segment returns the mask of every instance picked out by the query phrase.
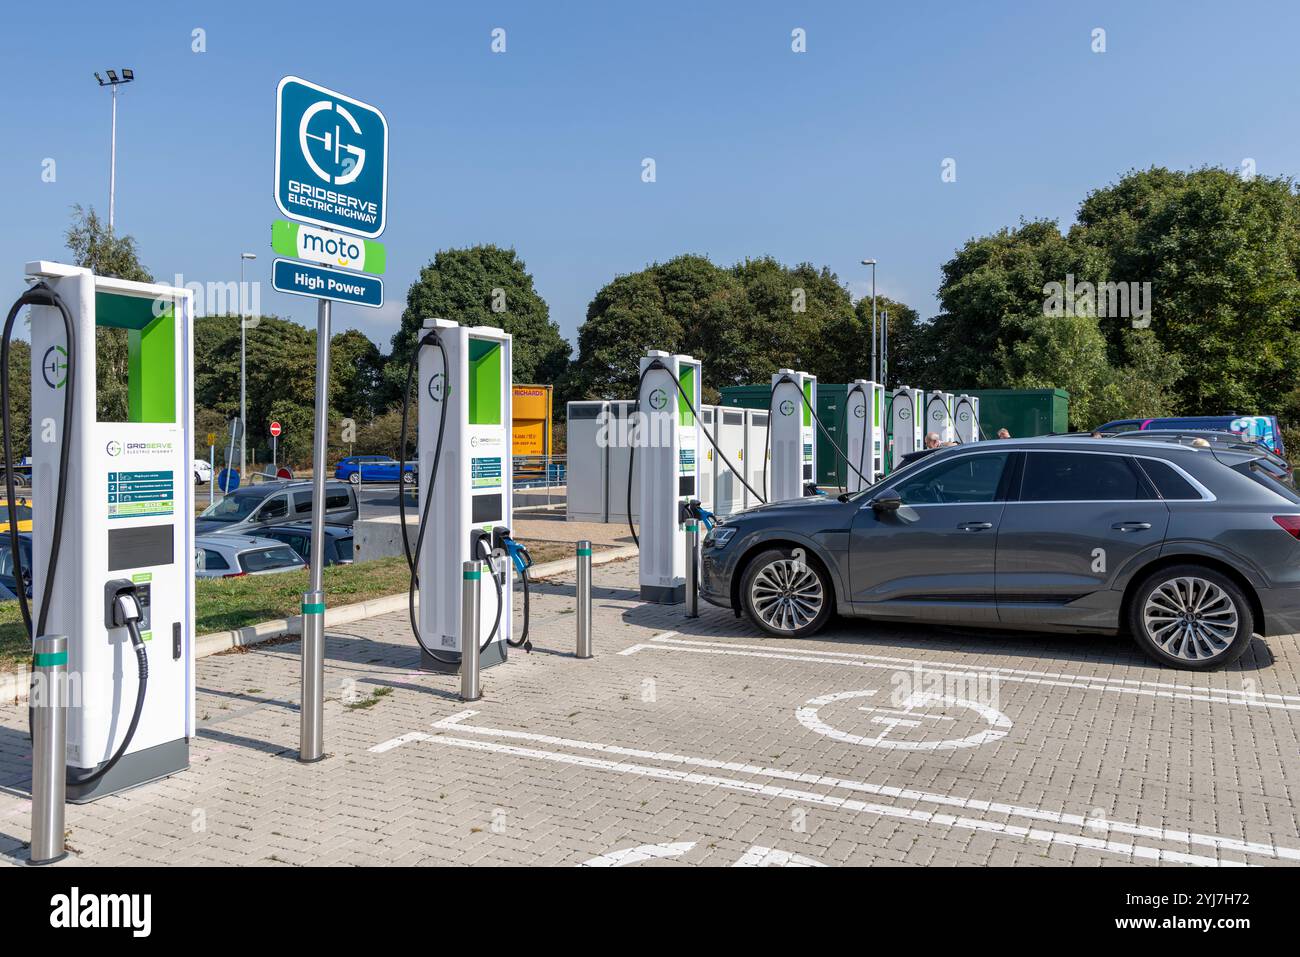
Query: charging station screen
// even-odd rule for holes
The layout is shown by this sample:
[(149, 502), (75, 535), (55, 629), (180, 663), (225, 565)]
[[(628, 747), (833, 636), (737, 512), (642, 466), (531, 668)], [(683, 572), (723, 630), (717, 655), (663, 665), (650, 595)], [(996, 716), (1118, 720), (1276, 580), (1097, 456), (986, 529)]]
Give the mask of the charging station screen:
[(112, 571), (173, 564), (174, 551), (174, 525), (168, 524), (140, 527), (110, 529), (108, 539), (108, 569)]

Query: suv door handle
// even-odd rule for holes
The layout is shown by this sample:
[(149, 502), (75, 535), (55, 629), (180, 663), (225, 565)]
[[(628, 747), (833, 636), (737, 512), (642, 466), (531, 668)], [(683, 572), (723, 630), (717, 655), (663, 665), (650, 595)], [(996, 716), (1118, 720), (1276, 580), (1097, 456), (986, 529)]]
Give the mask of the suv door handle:
[(1148, 522), (1121, 522), (1111, 525), (1112, 529), (1122, 532), (1141, 531), (1151, 529), (1152, 525)]
[(993, 527), (992, 523), (988, 522), (977, 522), (967, 522), (959, 524), (958, 529), (965, 531), (973, 531), (986, 530)]

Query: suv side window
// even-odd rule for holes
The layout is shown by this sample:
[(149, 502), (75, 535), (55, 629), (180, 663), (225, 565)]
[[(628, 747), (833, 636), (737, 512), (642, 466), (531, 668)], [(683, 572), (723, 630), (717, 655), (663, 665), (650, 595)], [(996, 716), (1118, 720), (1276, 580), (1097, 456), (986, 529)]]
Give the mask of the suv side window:
[(312, 491), (294, 492), (293, 494), (294, 511), (296, 515), (310, 515), (312, 510)]
[(960, 456), (948, 462), (938, 463), (893, 487), (905, 505), (980, 503), (995, 501), (1002, 474), (1009, 458), (1009, 452), (995, 452)]
[(1132, 457), (1116, 454), (1029, 450), (1026, 455), (1020, 497), (1021, 502), (1084, 502), (1150, 500), (1154, 497)]
[(258, 511), (256, 517), (258, 521), (269, 521), (284, 518), (288, 513), (288, 501), (285, 495), (276, 495), (267, 501)]
[(326, 506), (326, 512), (330, 511), (351, 508), (351, 499), (349, 493), (343, 490), (335, 491), (327, 489), (325, 502)]
[(1199, 491), (1171, 465), (1161, 459), (1139, 458), (1138, 463), (1157, 489), (1163, 500), (1183, 500), (1200, 501), (1202, 497)]
[(212, 549), (204, 548), (201, 549), (202, 563), (200, 567), (206, 570), (220, 570), (229, 569), (230, 565), (222, 554)]

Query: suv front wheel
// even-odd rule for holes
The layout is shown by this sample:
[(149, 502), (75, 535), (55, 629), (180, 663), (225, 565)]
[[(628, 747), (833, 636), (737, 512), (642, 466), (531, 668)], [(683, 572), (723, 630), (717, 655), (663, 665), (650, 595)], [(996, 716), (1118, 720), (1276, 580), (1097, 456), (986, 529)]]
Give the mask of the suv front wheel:
[(1129, 608), (1129, 628), (1142, 650), (1159, 663), (1184, 670), (1212, 670), (1222, 668), (1240, 658), (1251, 642), (1253, 615), (1249, 600), (1236, 582), (1216, 570), (1201, 565), (1187, 564), (1157, 570), (1139, 585)]
[(826, 575), (819, 565), (785, 548), (761, 552), (749, 564), (742, 577), (741, 598), (746, 615), (766, 633), (777, 637), (798, 638), (814, 634), (826, 624), (832, 613), (833, 593)]

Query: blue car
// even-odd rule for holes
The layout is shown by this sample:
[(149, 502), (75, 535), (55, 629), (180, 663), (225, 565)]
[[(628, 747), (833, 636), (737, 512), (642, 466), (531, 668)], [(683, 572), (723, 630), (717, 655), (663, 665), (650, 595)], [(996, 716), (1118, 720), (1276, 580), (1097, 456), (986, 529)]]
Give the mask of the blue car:
[(1094, 431), (1105, 433), (1118, 433), (1142, 430), (1207, 430), (1229, 432), (1241, 435), (1264, 446), (1276, 455), (1285, 458), (1285, 448), (1277, 417), (1269, 415), (1235, 415), (1194, 416), (1115, 420), (1097, 427)]
[(335, 477), (355, 485), (367, 482), (396, 483), (400, 479), (402, 484), (411, 485), (416, 482), (418, 474), (418, 462), (410, 460), (406, 461), (404, 470), (396, 459), (381, 455), (348, 456), (339, 462), (335, 471)]

